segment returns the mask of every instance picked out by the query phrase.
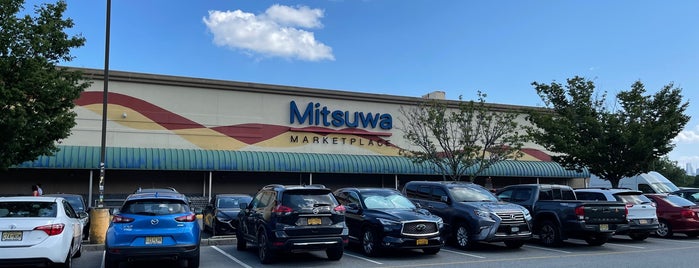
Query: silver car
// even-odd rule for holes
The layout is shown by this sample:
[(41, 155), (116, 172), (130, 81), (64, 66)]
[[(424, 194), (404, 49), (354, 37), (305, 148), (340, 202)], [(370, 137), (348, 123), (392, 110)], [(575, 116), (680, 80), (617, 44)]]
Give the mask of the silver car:
[(618, 201), (626, 203), (628, 225), (623, 227), (619, 227), (615, 233), (621, 235), (627, 235), (634, 240), (640, 241), (646, 239), (649, 235), (657, 230), (658, 226), (658, 220), (656, 212), (656, 205), (649, 198), (645, 197), (641, 191), (626, 189), (613, 189), (601, 188), (597, 189), (591, 188), (576, 189), (575, 193), (578, 200)]

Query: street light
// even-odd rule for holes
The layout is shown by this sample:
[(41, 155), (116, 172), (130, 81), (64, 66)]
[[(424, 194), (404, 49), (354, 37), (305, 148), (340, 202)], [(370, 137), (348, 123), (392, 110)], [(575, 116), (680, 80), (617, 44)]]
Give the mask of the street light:
[(99, 169), (100, 167), (99, 188), (99, 192), (98, 207), (100, 208), (104, 207), (104, 189), (105, 173), (106, 151), (106, 133), (107, 113), (108, 97), (109, 63), (109, 55), (111, 8), (111, 0), (107, 0), (106, 15), (106, 31), (105, 54), (105, 61), (103, 87), (103, 99), (102, 122), (101, 137), (100, 160)]

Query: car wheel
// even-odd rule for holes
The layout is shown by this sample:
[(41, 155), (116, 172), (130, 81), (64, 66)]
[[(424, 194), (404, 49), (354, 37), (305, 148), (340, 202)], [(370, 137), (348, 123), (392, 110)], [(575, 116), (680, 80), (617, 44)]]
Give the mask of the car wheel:
[(196, 254), (195, 255), (197, 256), (192, 257), (187, 259), (187, 268), (198, 268), (200, 265), (200, 253), (199, 255), (200, 250), (198, 249)]
[(440, 250), (442, 248), (438, 247), (434, 247), (436, 248), (426, 248), (422, 249), (423, 253), (425, 254), (432, 255), (437, 254)]
[(372, 229), (368, 227), (364, 229), (364, 230), (362, 238), (362, 249), (364, 254), (368, 256), (374, 256), (378, 255), (379, 251), (379, 245), (376, 240), (376, 236), (375, 233), (371, 230)]
[(504, 245), (505, 244), (507, 248), (513, 249), (517, 249), (522, 247), (523, 246), (525, 242), (520, 240), (507, 240), (509, 241), (504, 241)]
[(247, 249), (247, 242), (240, 231), (240, 229), (239, 227), (237, 231), (236, 229), (236, 240), (237, 250), (239, 251), (243, 251)]
[(211, 233), (212, 237), (215, 236), (216, 236), (216, 221), (213, 219), (212, 218), (211, 225)]
[(54, 267), (63, 268), (71, 268), (72, 266), (72, 245), (70, 250), (69, 248), (69, 251), (63, 263), (56, 263), (55, 262)]
[(119, 262), (114, 260), (114, 256), (113, 258), (112, 254), (108, 253), (108, 250), (105, 250), (104, 268), (118, 268), (119, 266)]
[(456, 245), (460, 248), (465, 250), (474, 248), (474, 242), (470, 239), (468, 226), (465, 224), (459, 224), (456, 229), (456, 231), (454, 237)]
[(341, 259), (344, 251), (342, 247), (338, 247), (336, 248), (332, 248), (326, 249), (326, 254), (329, 260), (331, 260), (336, 261)]
[(666, 221), (660, 219), (658, 229), (656, 230), (656, 234), (660, 237), (665, 238), (669, 238), (673, 236), (672, 228), (671, 227)]
[(562, 243), (562, 239), (559, 231), (559, 227), (550, 221), (546, 221), (541, 224), (539, 236), (542, 244), (549, 247), (558, 246)]
[(628, 234), (631, 239), (637, 241), (642, 241), (648, 238), (649, 237), (649, 233), (630, 233)]
[(73, 258), (77, 258), (81, 257), (82, 253), (82, 243), (80, 243), (79, 246), (78, 250), (76, 252), (73, 256)]
[(611, 235), (603, 234), (597, 234), (595, 235), (591, 235), (586, 237), (585, 240), (589, 246), (600, 246), (604, 244), (609, 240), (610, 236)]
[(260, 230), (258, 236), (258, 256), (262, 264), (268, 264), (273, 262), (274, 257), (268, 243), (268, 238), (264, 230)]

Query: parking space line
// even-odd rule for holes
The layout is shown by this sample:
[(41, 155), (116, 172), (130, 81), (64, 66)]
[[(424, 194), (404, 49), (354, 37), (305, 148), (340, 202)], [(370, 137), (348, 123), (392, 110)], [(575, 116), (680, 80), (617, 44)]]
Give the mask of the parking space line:
[(440, 251), (444, 251), (456, 254), (472, 257), (476, 258), (480, 258), (484, 259), (486, 257), (470, 254), (465, 253), (451, 250), (443, 249)]
[(252, 267), (246, 264), (229, 254), (220, 249), (216, 246), (211, 246), (211, 247), (225, 256), (234, 261), (242, 266), (246, 268), (252, 268)]
[(375, 264), (382, 265), (383, 263), (366, 258), (358, 256), (352, 254), (344, 253), (344, 255), (345, 255), (356, 258), (370, 262)]
[(105, 266), (105, 259), (106, 251), (102, 251), (102, 258), (100, 266), (100, 268), (104, 268)]
[(547, 248), (534, 246), (527, 245), (523, 247), (530, 248), (532, 248), (542, 250), (556, 252), (570, 254), (574, 253), (572, 252), (561, 250), (559, 250)]
[(695, 244), (699, 244), (699, 241), (692, 241), (676, 240), (665, 240), (663, 241), (672, 242), (688, 243)]
[(613, 243), (608, 243), (608, 242), (605, 244), (610, 245), (624, 247), (634, 248), (639, 249), (645, 249), (646, 247), (635, 246), (619, 244)]

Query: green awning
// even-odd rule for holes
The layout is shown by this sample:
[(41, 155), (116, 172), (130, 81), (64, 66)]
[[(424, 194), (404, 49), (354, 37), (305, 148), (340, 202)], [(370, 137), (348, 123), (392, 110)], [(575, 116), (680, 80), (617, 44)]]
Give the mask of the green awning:
[[(212, 150), (178, 149), (144, 148), (125, 148), (107, 147), (105, 168), (123, 170), (168, 170), (213, 171), (264, 172), (338, 173), (355, 174), (439, 175), (426, 165), (414, 164), (408, 158), (397, 156), (328, 154)], [(14, 167), (19, 168), (73, 169), (98, 169), (100, 160), (100, 148), (91, 146), (61, 146), (59, 151), (53, 156), (41, 156), (36, 160), (23, 163)], [(573, 178), (589, 177), (589, 171), (578, 172), (565, 169), (554, 162), (530, 161), (501, 161), (487, 170), (480, 176), (510, 177)]]

